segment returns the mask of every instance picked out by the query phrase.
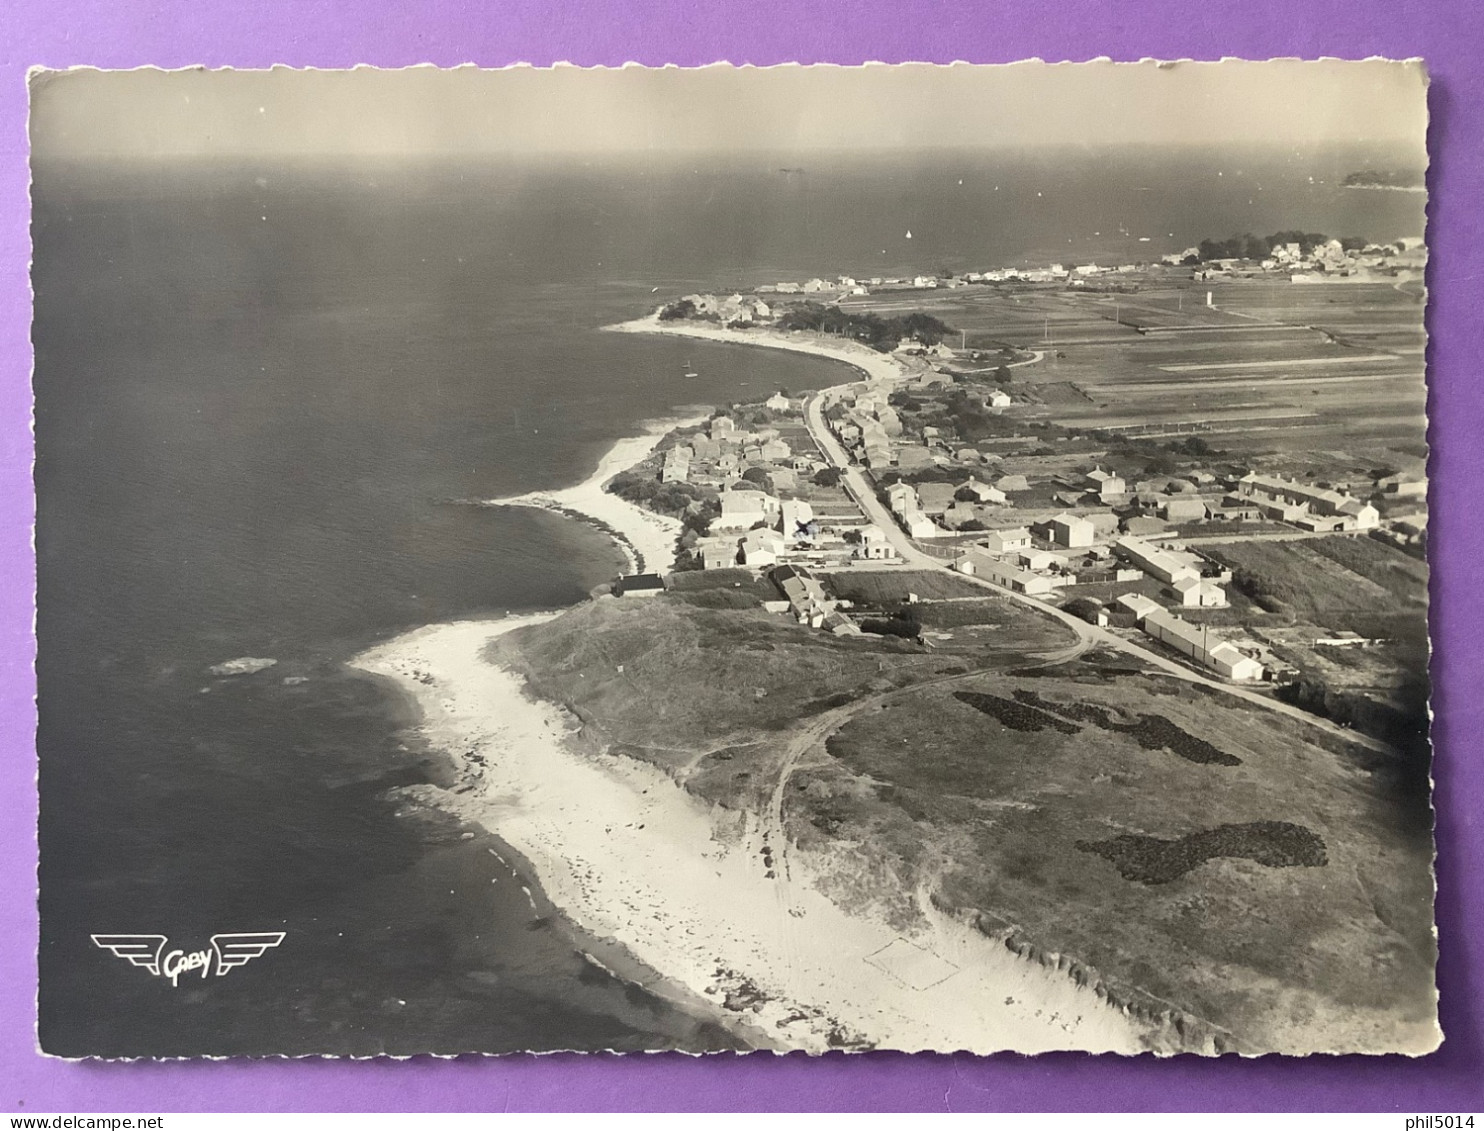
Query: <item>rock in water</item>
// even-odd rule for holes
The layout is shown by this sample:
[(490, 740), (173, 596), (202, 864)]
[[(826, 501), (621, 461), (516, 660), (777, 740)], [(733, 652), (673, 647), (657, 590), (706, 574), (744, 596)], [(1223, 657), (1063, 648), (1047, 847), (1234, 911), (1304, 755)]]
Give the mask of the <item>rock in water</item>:
[(242, 657), (213, 665), (208, 669), (212, 675), (225, 676), (251, 674), (266, 669), (275, 665), (278, 661), (272, 658)]

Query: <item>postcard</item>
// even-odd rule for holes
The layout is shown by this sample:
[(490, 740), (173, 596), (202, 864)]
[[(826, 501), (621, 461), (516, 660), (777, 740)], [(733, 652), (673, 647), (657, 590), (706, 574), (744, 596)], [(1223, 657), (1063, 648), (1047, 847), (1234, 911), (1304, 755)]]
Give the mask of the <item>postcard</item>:
[(39, 679), (40, 1047), (54, 1057), (347, 1056), (578, 1051), (1088, 1051), (1113, 1054), (1426, 1053), (1438, 1046), (1428, 694), (1425, 268), (1426, 72), (1421, 63), (1372, 60), (968, 66), (35, 71), (31, 83)]

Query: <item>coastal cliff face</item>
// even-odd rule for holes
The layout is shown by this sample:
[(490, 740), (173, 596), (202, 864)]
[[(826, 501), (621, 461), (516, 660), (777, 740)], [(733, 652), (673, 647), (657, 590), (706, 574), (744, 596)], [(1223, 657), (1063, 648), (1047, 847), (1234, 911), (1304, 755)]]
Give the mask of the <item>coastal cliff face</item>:
[(497, 639), (485, 658), (524, 675), (530, 691), (573, 712), (586, 750), (655, 767), (717, 817), (708, 835), (749, 856), (785, 906), (806, 898), (894, 938), (878, 964), (893, 984), (967, 983), (990, 950), (1038, 969), (1124, 1020), (1138, 1047), (1167, 1051), (1427, 1051), (1437, 1043), (1427, 814), (1413, 811), (1386, 763), (1336, 743), (1321, 749), (1302, 721), (1234, 707), (1218, 694), (1171, 679), (1099, 667), (1097, 655), (1059, 664), (1026, 664), (1026, 654), (986, 655), (977, 664), (896, 641), (833, 638), (759, 611), (702, 609), (669, 595), (651, 600), (601, 600)]

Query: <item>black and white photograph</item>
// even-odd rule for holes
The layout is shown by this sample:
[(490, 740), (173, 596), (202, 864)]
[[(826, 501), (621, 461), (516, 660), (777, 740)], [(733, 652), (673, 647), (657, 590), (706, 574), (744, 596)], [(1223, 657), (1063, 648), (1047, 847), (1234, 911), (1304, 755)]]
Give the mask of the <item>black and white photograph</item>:
[(351, 70), (36, 70), (30, 75), (35, 397), (41, 1051), (72, 1059), (683, 1051), (1424, 1055), (1438, 1047), (1429, 717), (1426, 293), (1427, 70), (1419, 60), (1372, 60)]

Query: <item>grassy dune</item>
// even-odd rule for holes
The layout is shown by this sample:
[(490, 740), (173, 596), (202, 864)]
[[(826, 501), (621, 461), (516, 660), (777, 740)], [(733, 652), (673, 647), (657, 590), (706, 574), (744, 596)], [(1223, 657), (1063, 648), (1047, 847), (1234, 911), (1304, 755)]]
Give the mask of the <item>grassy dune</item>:
[(926, 653), (910, 643), (882, 637), (837, 638), (760, 610), (699, 608), (677, 594), (643, 600), (610, 600), (587, 603), (546, 624), (521, 629), (498, 641), (491, 659), (525, 673), (537, 695), (568, 705), (599, 737), (625, 753), (659, 765), (709, 799), (732, 807), (753, 807), (772, 785), (768, 776), (791, 727), (856, 699), (964, 667), (963, 657)]
[(1078, 664), (1035, 679), (983, 674), (955, 688), (924, 688), (850, 723), (829, 741), (832, 763), (795, 776), (790, 803), (798, 836), (872, 846), (907, 886), (930, 883), (942, 905), (1045, 955), (1069, 955), (1093, 970), (1116, 998), (1156, 1011), (1172, 1006), (1227, 1034), (1226, 1043), (1241, 1050), (1362, 1048), (1431, 1044), (1433, 963), (1430, 814), (1383, 763), (1311, 745), (1302, 723), (1233, 705), (1217, 693), (1154, 675), (1108, 678)]

